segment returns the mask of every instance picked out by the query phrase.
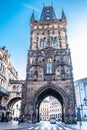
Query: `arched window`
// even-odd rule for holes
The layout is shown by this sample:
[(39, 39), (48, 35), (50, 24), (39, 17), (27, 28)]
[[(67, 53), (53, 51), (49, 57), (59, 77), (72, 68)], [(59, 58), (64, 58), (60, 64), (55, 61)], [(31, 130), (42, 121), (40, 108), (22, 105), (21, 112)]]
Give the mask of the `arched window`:
[(40, 47), (46, 47), (46, 38), (42, 39), (40, 41)]
[(17, 92), (21, 91), (18, 89), (20, 89), (18, 85), (17, 88)]
[(16, 86), (14, 84), (13, 88), (13, 92), (16, 92)]
[(52, 74), (52, 63), (47, 63), (46, 66), (46, 70), (47, 74)]
[(40, 42), (40, 47), (43, 47), (43, 39), (41, 39)]
[(51, 57), (50, 59), (49, 57), (47, 64), (46, 62), (46, 73), (48, 74), (52, 74), (53, 70), (53, 66)]
[(44, 38), (43, 42), (43, 46), (46, 47), (46, 38)]
[(57, 37), (53, 38), (52, 39), (52, 46), (56, 46), (57, 41), (56, 38)]

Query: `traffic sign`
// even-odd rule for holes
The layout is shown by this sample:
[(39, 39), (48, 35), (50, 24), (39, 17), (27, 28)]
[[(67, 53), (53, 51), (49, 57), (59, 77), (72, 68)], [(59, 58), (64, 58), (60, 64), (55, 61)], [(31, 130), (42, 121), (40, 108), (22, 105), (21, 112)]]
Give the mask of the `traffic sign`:
[(73, 115), (73, 109), (69, 109), (69, 114), (72, 115)]
[(29, 113), (30, 114), (32, 115), (33, 114), (33, 110), (30, 110)]

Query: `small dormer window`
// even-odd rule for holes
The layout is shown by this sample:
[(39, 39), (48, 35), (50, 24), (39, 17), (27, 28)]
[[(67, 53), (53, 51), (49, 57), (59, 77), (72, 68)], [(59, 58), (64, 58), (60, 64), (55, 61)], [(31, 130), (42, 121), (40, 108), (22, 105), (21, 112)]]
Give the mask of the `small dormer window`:
[(49, 12), (49, 9), (47, 9), (47, 12)]
[(51, 17), (47, 16), (47, 20), (51, 19), (49, 18)]

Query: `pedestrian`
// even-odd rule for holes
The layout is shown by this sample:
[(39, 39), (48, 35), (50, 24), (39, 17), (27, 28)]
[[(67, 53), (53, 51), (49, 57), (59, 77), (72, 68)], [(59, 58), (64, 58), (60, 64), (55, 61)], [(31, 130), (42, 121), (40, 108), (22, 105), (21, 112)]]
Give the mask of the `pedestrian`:
[(18, 122), (18, 126), (20, 124), (21, 120), (19, 117)]

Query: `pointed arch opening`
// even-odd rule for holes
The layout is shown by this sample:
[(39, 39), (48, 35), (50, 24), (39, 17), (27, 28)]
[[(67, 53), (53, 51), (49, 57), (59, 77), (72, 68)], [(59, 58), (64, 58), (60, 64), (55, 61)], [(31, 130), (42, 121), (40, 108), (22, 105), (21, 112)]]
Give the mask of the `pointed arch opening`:
[(62, 111), (61, 118), (62, 122), (64, 122), (66, 107), (67, 109), (68, 99), (68, 98), (63, 90), (59, 88), (52, 84), (50, 86), (48, 83), (48, 85), (41, 87), (36, 93), (38, 93), (38, 97), (37, 95), (36, 97), (37, 94), (35, 94), (34, 100), (35, 98), (35, 106), (36, 104), (35, 108), (36, 110), (37, 122), (41, 121), (40, 120), (40, 112), (39, 114), (41, 102), (47, 97), (49, 96), (53, 96), (55, 98), (60, 102)]

